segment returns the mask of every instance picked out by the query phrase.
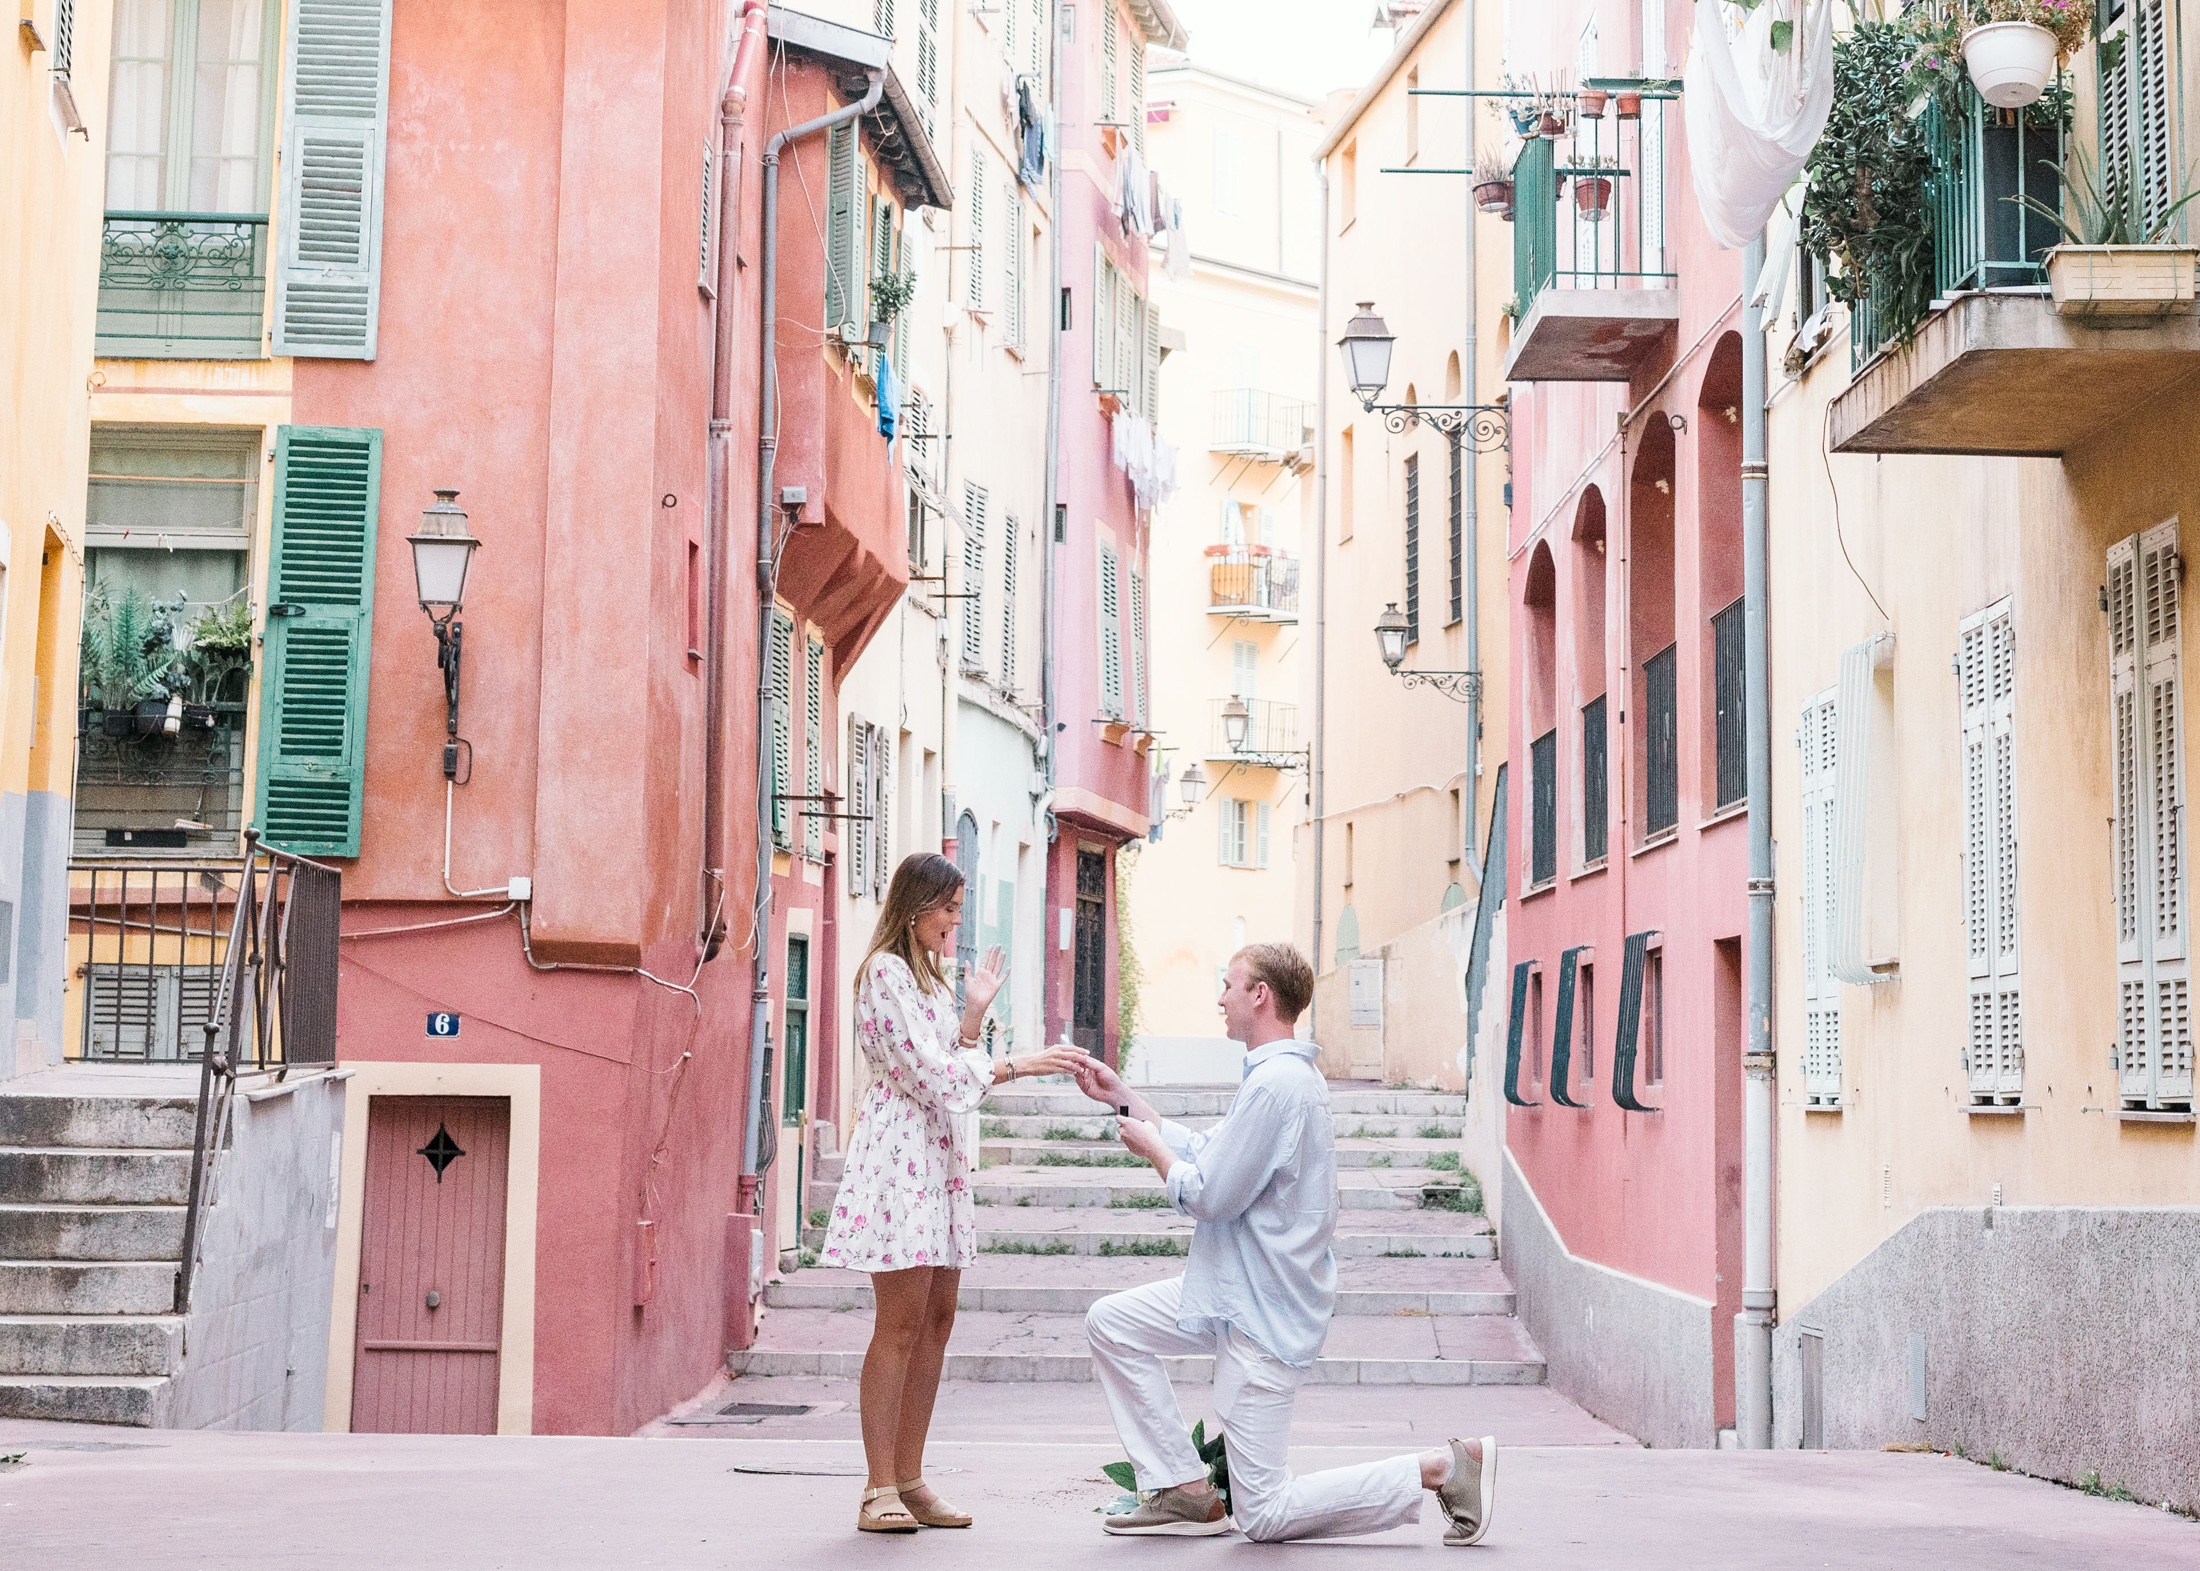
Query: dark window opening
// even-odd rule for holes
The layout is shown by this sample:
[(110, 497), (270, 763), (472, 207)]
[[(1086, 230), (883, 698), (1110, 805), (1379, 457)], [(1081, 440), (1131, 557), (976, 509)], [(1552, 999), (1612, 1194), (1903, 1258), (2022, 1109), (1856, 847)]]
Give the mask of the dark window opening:
[(1609, 820), (1606, 699), (1601, 695), (1582, 708), (1583, 794), (1582, 798), (1583, 858), (1585, 863), (1599, 862), (1607, 856)]
[(1539, 886), (1556, 878), (1556, 820), (1557, 782), (1556, 733), (1554, 729), (1531, 743), (1532, 817), (1530, 885)]
[(1652, 950), (1645, 957), (1641, 1022), (1642, 1048), (1646, 1085), (1661, 1085), (1664, 1081), (1662, 951)]
[(1543, 976), (1539, 969), (1530, 978), (1528, 1026), (1532, 1083), (1539, 1086), (1545, 1081), (1543, 989)]
[(1646, 832), (1652, 836), (1677, 827), (1678, 817), (1676, 646), (1669, 645), (1644, 663), (1645, 699), (1645, 812)]
[(1593, 1089), (1595, 1070), (1594, 1033), (1595, 1010), (1594, 965), (1583, 964), (1578, 969), (1576, 1007), (1578, 1024), (1574, 1054), (1576, 1071), (1571, 1077), (1570, 1093), (1578, 1098)]
[(1739, 598), (1711, 618), (1714, 638), (1716, 801), (1721, 810), (1747, 797), (1746, 652), (1744, 633), (1744, 601)]

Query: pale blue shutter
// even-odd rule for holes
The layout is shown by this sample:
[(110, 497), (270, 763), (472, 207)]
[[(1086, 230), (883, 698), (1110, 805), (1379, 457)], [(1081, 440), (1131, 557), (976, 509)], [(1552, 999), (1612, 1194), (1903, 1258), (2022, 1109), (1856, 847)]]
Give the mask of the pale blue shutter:
[(985, 488), (966, 481), (964, 499), (963, 645), (961, 658), (966, 669), (982, 673), (984, 664), (982, 635), (988, 493)]
[[(870, 724), (854, 715), (849, 720), (841, 810), (856, 815), (869, 814), (871, 793)], [(871, 844), (870, 825), (849, 819), (842, 839), (849, 894), (853, 897), (867, 897), (870, 889), (869, 852)]]
[(793, 623), (784, 613), (774, 610), (771, 625), (772, 758), (771, 763), (772, 809), (772, 837), (775, 846), (783, 850), (793, 849), (787, 796), (792, 775), (791, 682)]
[(984, 192), (985, 188), (985, 166), (982, 152), (974, 149), (971, 155), (967, 205), (968, 215), (967, 243), (966, 304), (973, 309), (983, 309), (986, 304), (985, 276), (986, 266)]
[(1269, 866), (1271, 804), (1263, 800), (1257, 807), (1257, 845), (1255, 866), (1264, 869)]
[(383, 198), (391, 0), (294, 0), (286, 49), (286, 86), (273, 345), (275, 354), (372, 360), (375, 356)]
[(269, 843), (302, 855), (348, 857), (359, 855), (379, 484), (381, 430), (284, 426), (278, 428), (271, 552), (253, 821)]
[(827, 265), (825, 326), (833, 328), (852, 318), (852, 303), (857, 297), (854, 274), (856, 210), (857, 200), (854, 151), (857, 138), (849, 125), (830, 128), (827, 149), (828, 172), (826, 257)]
[(1142, 574), (1133, 569), (1128, 575), (1129, 621), (1129, 672), (1130, 684), (1126, 707), (1128, 715), (1142, 725), (1147, 720), (1146, 655), (1147, 636), (1145, 583)]
[(811, 799), (803, 804), (804, 852), (813, 862), (821, 859), (823, 819), (818, 815), (826, 810), (826, 804), (819, 800), (824, 790), (823, 721), (823, 673), (826, 649), (818, 639), (810, 636), (805, 645), (805, 673), (806, 703), (804, 741), (805, 763), (805, 794)]
[(1124, 708), (1118, 556), (1112, 547), (1103, 543), (1100, 547), (1100, 609), (1101, 705), (1103, 714), (1112, 719), (1121, 719)]

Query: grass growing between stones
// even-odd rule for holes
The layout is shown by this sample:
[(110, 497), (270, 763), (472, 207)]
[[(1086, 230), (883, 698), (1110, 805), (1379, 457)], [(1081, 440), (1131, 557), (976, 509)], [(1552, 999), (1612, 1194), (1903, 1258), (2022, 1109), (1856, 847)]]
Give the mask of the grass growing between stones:
[(1377, 1258), (1424, 1258), (1423, 1252), (1413, 1248), (1385, 1250)]
[(1430, 1170), (1455, 1173), (1461, 1170), (1460, 1156), (1457, 1151), (1448, 1150), (1429, 1154), (1424, 1163), (1425, 1168)]
[(1366, 1165), (1370, 1168), (1390, 1168), (1393, 1164), (1393, 1156), (1388, 1153), (1382, 1153), (1370, 1157)]
[(980, 1253), (1006, 1255), (1051, 1256), (1067, 1255), (1075, 1252), (1074, 1246), (1066, 1240), (1051, 1240), (1041, 1243), (1017, 1240), (995, 1242), (981, 1246)]
[(1058, 1167), (1135, 1168), (1148, 1166), (1144, 1159), (1126, 1152), (1048, 1152), (1039, 1153), (1035, 1165)]
[(980, 1125), (981, 1139), (1005, 1139), (1013, 1137), (1008, 1121), (1002, 1118), (982, 1118)]
[(1438, 1180), (1422, 1187), (1422, 1209), (1474, 1214), (1482, 1212), (1484, 1199), (1478, 1180), (1470, 1173), (1464, 1173), (1456, 1180)]
[(1081, 1126), (1065, 1124), (1053, 1124), (1046, 1127), (1041, 1137), (1047, 1140), (1080, 1141), (1096, 1138)]
[(1449, 1133), (1441, 1123), (1430, 1123), (1420, 1126), (1418, 1133), (1420, 1139), (1443, 1139), (1449, 1137)]
[(1180, 1240), (1172, 1238), (1136, 1239), (1121, 1243), (1111, 1239), (1103, 1240), (1097, 1252), (1103, 1257), (1178, 1257), (1188, 1253), (1186, 1245)]
[(1164, 1194), (1137, 1193), (1110, 1200), (1108, 1208), (1141, 1210), (1164, 1209), (1169, 1208), (1169, 1201)]

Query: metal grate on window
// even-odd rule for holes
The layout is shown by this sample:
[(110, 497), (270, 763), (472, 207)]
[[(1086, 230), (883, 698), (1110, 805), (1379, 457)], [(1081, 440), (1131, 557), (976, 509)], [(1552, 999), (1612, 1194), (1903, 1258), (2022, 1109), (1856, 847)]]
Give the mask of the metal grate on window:
[(1459, 433), (1451, 433), (1448, 438), (1449, 620), (1455, 623), (1462, 620), (1464, 600), (1463, 589), (1464, 552), (1462, 444)]
[(1609, 805), (1606, 698), (1601, 694), (1581, 710), (1583, 777), (1582, 814), (1584, 864), (1602, 861), (1608, 855)]
[(1677, 827), (1678, 817), (1676, 646), (1670, 645), (1644, 662), (1646, 726), (1645, 809), (1646, 832), (1652, 836)]
[(1744, 635), (1744, 599), (1737, 599), (1711, 618), (1714, 637), (1716, 803), (1722, 809), (1747, 798), (1747, 771), (1745, 686), (1746, 680), (1746, 647)]
[(1555, 728), (1531, 743), (1532, 809), (1530, 885), (1540, 886), (1555, 879), (1556, 867), (1557, 740)]
[(1420, 487), (1418, 454), (1406, 456), (1404, 464), (1405, 508), (1405, 611), (1407, 623), (1406, 639), (1409, 645), (1418, 641), (1420, 623), (1419, 610), (1420, 569), (1419, 564)]

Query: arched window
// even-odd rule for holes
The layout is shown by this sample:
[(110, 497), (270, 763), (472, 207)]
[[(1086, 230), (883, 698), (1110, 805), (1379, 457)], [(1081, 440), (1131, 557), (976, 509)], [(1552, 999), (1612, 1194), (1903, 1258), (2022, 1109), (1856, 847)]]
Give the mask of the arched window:
[(1462, 377), (1460, 356), (1457, 351), (1453, 351), (1448, 355), (1444, 384), (1444, 397), (1447, 402), (1457, 402), (1462, 397)]
[(1574, 708), (1578, 723), (1577, 778), (1577, 843), (1581, 865), (1590, 865), (1607, 857), (1609, 837), (1609, 716), (1606, 639), (1608, 546), (1606, 510), (1601, 491), (1593, 486), (1586, 488), (1576, 511), (1570, 553), (1570, 616), (1572, 636)]
[(1674, 522), (1675, 444), (1670, 424), (1654, 413), (1644, 423), (1630, 481), (1628, 528), (1628, 655), (1631, 677), (1628, 707), (1640, 720), (1631, 728), (1633, 763), (1630, 804), (1643, 841), (1659, 838), (1676, 829), (1680, 818), (1678, 683), (1675, 609)]
[(1524, 581), (1522, 601), (1525, 642), (1523, 712), (1530, 762), (1529, 829), (1524, 887), (1536, 887), (1554, 880), (1557, 866), (1558, 749), (1557, 742), (1558, 679), (1556, 649), (1556, 571), (1548, 541), (1539, 541), (1530, 558)]
[(1709, 658), (1698, 662), (1704, 674), (1700, 693), (1703, 800), (1715, 811), (1746, 801), (1747, 789), (1741, 475), (1741, 339), (1729, 332), (1715, 345), (1698, 394), (1698, 406), (1692, 426), (1696, 452), (1697, 569), (1700, 614), (1708, 624), (1701, 631)]

